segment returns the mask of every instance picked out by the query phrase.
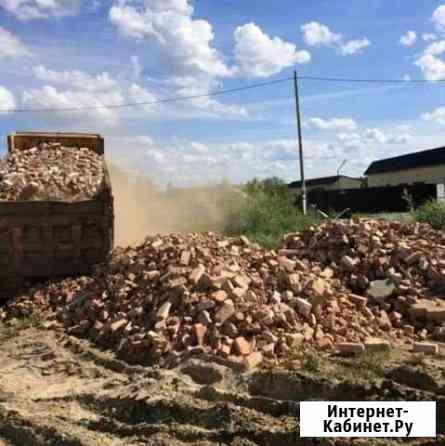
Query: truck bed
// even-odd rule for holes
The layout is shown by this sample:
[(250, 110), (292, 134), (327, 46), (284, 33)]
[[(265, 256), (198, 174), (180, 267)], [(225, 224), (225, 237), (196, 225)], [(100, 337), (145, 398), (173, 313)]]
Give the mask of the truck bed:
[[(95, 199), (79, 202), (47, 201), (18, 201), (12, 202), (0, 201), (0, 297), (8, 297), (20, 288), (27, 279), (43, 279), (64, 276), (84, 274), (90, 272), (95, 264), (105, 261), (113, 246), (114, 236), (114, 218), (112, 189), (106, 164), (101, 191)], [(28, 132), (8, 136), (8, 151), (25, 149), (35, 146), (40, 142), (60, 142), (64, 145), (87, 147), (101, 154), (103, 153), (103, 140), (99, 135), (42, 133)]]

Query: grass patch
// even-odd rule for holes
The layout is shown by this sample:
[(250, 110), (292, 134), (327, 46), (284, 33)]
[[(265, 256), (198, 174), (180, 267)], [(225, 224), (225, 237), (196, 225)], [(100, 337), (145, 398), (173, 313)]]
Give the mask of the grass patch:
[(385, 376), (385, 369), (391, 357), (390, 351), (382, 351), (380, 352), (366, 352), (355, 358), (346, 361), (342, 361), (341, 366), (343, 372), (343, 376), (348, 376), (352, 378), (370, 379), (381, 378)]
[(304, 357), (302, 363), (302, 369), (307, 372), (312, 373), (319, 373), (322, 369), (323, 361), (320, 355), (315, 352), (308, 352)]
[(414, 217), (417, 222), (425, 223), (429, 223), (434, 229), (440, 230), (445, 229), (445, 203), (436, 201), (437, 200), (432, 200), (427, 202), (415, 210), (413, 212)]
[(228, 235), (233, 236), (245, 235), (252, 241), (270, 249), (276, 247), (285, 233), (300, 231), (313, 224), (319, 222), (313, 213), (304, 216), (295, 204), (296, 198), (288, 189), (287, 185), (275, 179), (261, 181), (255, 180), (247, 184), (238, 198), (229, 204), (229, 216), (225, 231)]
[(390, 358), (390, 354), (386, 350), (381, 352), (366, 352), (357, 359), (356, 365), (359, 370), (364, 374), (369, 374), (380, 377), (384, 376), (385, 372), (385, 368)]

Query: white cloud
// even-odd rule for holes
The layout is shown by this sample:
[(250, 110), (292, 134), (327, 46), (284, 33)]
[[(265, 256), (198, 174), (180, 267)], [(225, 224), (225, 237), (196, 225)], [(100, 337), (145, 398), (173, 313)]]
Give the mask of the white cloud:
[(337, 136), (338, 141), (340, 141), (342, 147), (345, 153), (360, 150), (364, 145), (363, 141), (360, 134), (356, 133), (349, 133), (343, 132), (345, 133), (339, 133)]
[[(205, 95), (220, 87), (217, 78), (233, 77), (235, 70), (227, 66), (221, 55), (213, 46), (214, 35), (212, 26), (208, 21), (200, 19), (196, 21), (193, 17), (194, 9), (187, 0), (154, 0), (146, 1), (143, 5), (126, 0), (117, 0), (110, 10), (109, 19), (124, 36), (140, 41), (147, 42), (151, 47), (155, 46), (160, 56), (160, 63), (168, 79), (168, 83), (177, 89), (172, 95), (184, 96)], [(233, 116), (245, 116), (246, 112), (243, 107), (223, 104), (215, 99), (203, 97), (188, 101), (188, 105), (202, 110), (206, 110), (213, 114)]]
[(445, 50), (445, 40), (439, 40), (441, 41), (436, 41), (428, 45), (424, 50), (421, 56), (416, 60), (414, 64), (420, 68), (425, 78), (425, 79), (435, 81), (445, 79), (445, 62), (439, 57)]
[(132, 79), (136, 81), (140, 79), (141, 74), (142, 76), (143, 68), (141, 64), (137, 55), (133, 55), (130, 59), (131, 67), (131, 75)]
[(327, 26), (315, 21), (301, 25), (301, 29), (303, 33), (303, 38), (306, 44), (310, 46), (329, 46), (341, 42), (342, 38), (341, 34), (333, 33)]
[(238, 143), (233, 143), (228, 145), (228, 150), (229, 148), (230, 152), (243, 153), (243, 151), (245, 155), (247, 153), (249, 154), (255, 150), (255, 145), (250, 143), (244, 142), (236, 142)]
[(436, 81), (445, 79), (445, 64), (442, 59), (436, 57), (431, 55), (425, 55), (418, 59), (415, 64), (420, 67), (424, 75), (427, 80)]
[(439, 107), (437, 108), (431, 112), (429, 112), (422, 114), (422, 119), (426, 121), (432, 121), (438, 123), (442, 125), (445, 125), (445, 107)]
[[(158, 183), (165, 184), (172, 181), (175, 185), (217, 183), (225, 178), (235, 183), (243, 182), (256, 177), (268, 177), (274, 175), (292, 179), (295, 175), (297, 164), (297, 141), (293, 139), (272, 140), (252, 143), (243, 141), (227, 144), (214, 144), (210, 145), (199, 141), (178, 141), (172, 144), (160, 144), (150, 139), (149, 144), (145, 143), (142, 137), (138, 138), (132, 137), (110, 142), (113, 153), (120, 165), (125, 165), (142, 173), (150, 172)], [(315, 162), (321, 155), (321, 146), (315, 145), (308, 140), (306, 146), (308, 148), (307, 163)], [(126, 150), (125, 155), (117, 150), (113, 150), (113, 146), (120, 147), (124, 146), (132, 146), (131, 154)]]
[(123, 103), (124, 99), (119, 89), (112, 90), (108, 92), (73, 91), (72, 90), (60, 91), (52, 86), (45, 86), (39, 89), (33, 89), (23, 92), (22, 97), (23, 104), (35, 108), (47, 108), (54, 109), (79, 108), (81, 107), (94, 108), (90, 110), (86, 109), (75, 111), (63, 112), (48, 114), (48, 119), (52, 119), (58, 121), (71, 121), (74, 119), (77, 121), (89, 120), (93, 118), (107, 124), (113, 124), (117, 121), (118, 115), (116, 109), (98, 108), (108, 105), (117, 105)]
[(441, 5), (434, 11), (433, 15), (432, 20), (436, 27), (436, 28), (439, 32), (444, 31), (445, 27), (445, 5)]
[(341, 132), (337, 134), (337, 137), (339, 141), (348, 141), (358, 139), (360, 139), (360, 134), (356, 132)]
[(424, 49), (424, 54), (433, 56), (437, 56), (442, 54), (445, 50), (445, 40), (441, 40), (432, 43), (426, 47), (425, 51)]
[(153, 102), (157, 99), (155, 95), (147, 89), (133, 82), (129, 89), (129, 96), (132, 102), (139, 103), (148, 103), (146, 104), (141, 106), (145, 112), (150, 112), (154, 110), (154, 104), (147, 104)]
[(381, 145), (390, 145), (405, 144), (412, 140), (412, 136), (407, 132), (412, 128), (405, 126), (397, 126), (392, 133), (386, 133), (378, 128), (369, 128), (359, 132), (342, 132), (337, 134), (337, 138), (346, 149), (364, 149), (371, 146), (371, 147), (376, 144)]
[(411, 134), (407, 133), (401, 133), (403, 134), (396, 135), (392, 135), (388, 137), (387, 142), (390, 144), (406, 144), (412, 140), (413, 138)]
[(4, 110), (10, 110), (15, 108), (16, 106), (15, 100), (13, 95), (9, 90), (2, 86), (0, 86), (0, 113), (5, 113), (1, 111)]
[(318, 117), (314, 117), (307, 120), (306, 123), (309, 127), (316, 128), (322, 130), (336, 130), (334, 131), (342, 130), (351, 131), (357, 129), (357, 123), (353, 119), (347, 118), (335, 118), (326, 120)]
[(382, 144), (386, 143), (387, 142), (387, 138), (385, 134), (380, 130), (376, 128), (371, 128), (373, 129), (366, 129), (363, 135), (366, 140), (377, 143)]
[(408, 132), (413, 130), (413, 127), (411, 125), (407, 124), (401, 124), (397, 126), (396, 125), (396, 130), (402, 132)]
[(136, 7), (126, 0), (120, 0), (110, 9), (109, 16), (111, 22), (124, 35), (139, 40), (148, 40), (158, 45), (166, 62), (175, 70), (177, 74), (205, 73), (212, 76), (229, 76), (233, 73), (226, 65), (217, 51), (212, 46), (214, 35), (212, 25), (205, 20), (193, 20), (194, 8), (185, 0), (158, 0), (146, 1), (143, 7)]
[[(244, 141), (217, 144), (194, 140), (192, 141), (182, 140), (172, 143), (160, 144), (150, 138), (145, 142), (145, 137), (138, 138), (132, 137), (131, 142), (125, 141), (116, 146), (132, 146), (132, 152), (125, 151), (126, 163), (130, 162), (129, 155), (134, 159), (130, 166), (142, 173), (150, 172), (160, 184), (165, 184), (172, 181), (175, 185), (219, 183), (223, 177), (234, 183), (241, 183), (256, 177), (261, 178), (277, 176), (289, 181), (296, 179), (298, 170), (298, 144), (296, 138), (264, 140)], [(305, 137), (305, 162), (308, 178), (326, 175), (334, 175), (339, 164), (344, 158), (348, 159), (348, 174), (361, 175), (372, 160), (398, 152), (394, 150), (393, 145), (398, 144), (406, 151), (403, 145), (411, 139), (406, 127), (396, 127), (391, 130), (383, 130), (375, 128), (352, 131), (339, 132), (336, 141), (330, 136), (324, 141)]]
[(413, 46), (417, 40), (417, 34), (413, 31), (407, 31), (406, 33), (402, 35), (399, 42), (400, 42), (400, 44), (408, 47)]
[(426, 33), (422, 34), (422, 39), (427, 42), (437, 40), (438, 38), (436, 34), (432, 33)]
[(80, 4), (80, 0), (0, 0), (0, 7), (1, 7), (11, 14), (22, 20), (39, 19), (53, 17), (60, 17), (73, 14), (78, 11)]
[(237, 28), (234, 33), (235, 41), (235, 57), (240, 67), (240, 73), (248, 77), (268, 77), (277, 73), (287, 67), (297, 64), (303, 64), (309, 62), (311, 58), (310, 53), (304, 50), (298, 51), (295, 45), (284, 41), (277, 37), (271, 38), (265, 33), (254, 23), (249, 23)]
[(405, 144), (412, 140), (412, 136), (408, 133), (404, 132), (397, 134), (385, 134), (382, 130), (375, 128), (367, 129), (364, 133), (364, 138), (368, 141), (373, 143), (394, 145), (399, 144)]
[(348, 41), (340, 46), (339, 51), (339, 53), (343, 56), (359, 54), (361, 53), (363, 49), (371, 45), (371, 43), (367, 38), (363, 38), (363, 39), (352, 40)]
[(244, 117), (248, 114), (246, 109), (242, 106), (225, 104), (215, 100), (211, 97), (205, 97), (211, 91), (215, 91), (220, 87), (220, 83), (214, 79), (204, 76), (199, 76), (195, 77), (191, 76), (185, 77), (177, 77), (172, 79), (172, 83), (177, 89), (177, 95), (183, 97), (188, 97), (199, 96), (182, 103), (178, 107), (189, 106), (190, 103), (195, 107), (204, 110), (206, 110), (215, 115), (223, 115), (226, 117)]
[(151, 136), (147, 135), (138, 135), (140, 136), (133, 137), (131, 138), (135, 141), (140, 144), (144, 144), (150, 146), (154, 145), (154, 142)]
[(127, 5), (126, 2), (119, 2), (110, 9), (109, 14), (110, 21), (126, 36), (142, 40), (148, 35), (154, 33), (153, 27), (149, 20), (146, 19), (143, 12), (132, 6)]
[[(422, 72), (425, 79), (433, 81), (436, 81), (445, 79), (445, 61), (440, 57), (445, 51), (445, 40), (437, 40), (439, 39), (437, 35), (432, 33), (425, 33), (422, 37), (424, 41), (431, 42), (423, 51), (421, 55), (416, 60), (414, 64), (419, 67)], [(445, 5), (441, 5), (433, 12), (432, 21), (439, 34), (443, 34), (445, 31)]]
[(366, 38), (351, 40), (347, 41), (342, 34), (331, 31), (327, 26), (315, 21), (301, 25), (301, 30), (303, 34), (303, 39), (308, 46), (320, 47), (325, 46), (334, 48), (340, 55), (345, 56), (359, 54), (365, 48), (371, 45), (371, 42)]
[(12, 59), (16, 58), (30, 54), (30, 52), (20, 39), (4, 28), (0, 26), (0, 60), (8, 58)]
[(197, 153), (198, 154), (208, 154), (209, 152), (209, 147), (205, 144), (204, 144), (197, 142), (192, 142), (190, 145), (192, 151)]
[(40, 64), (39, 66), (35, 67), (34, 72), (35, 76), (40, 80), (68, 86), (68, 87), (91, 92), (98, 91), (106, 91), (117, 87), (117, 82), (109, 77), (111, 76), (106, 72), (93, 76), (80, 70), (66, 71), (56, 71), (48, 69)]

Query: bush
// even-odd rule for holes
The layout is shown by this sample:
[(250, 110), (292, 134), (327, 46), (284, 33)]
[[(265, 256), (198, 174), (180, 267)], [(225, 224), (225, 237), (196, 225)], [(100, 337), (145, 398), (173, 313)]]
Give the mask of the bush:
[(436, 201), (437, 200), (432, 200), (427, 202), (414, 211), (414, 216), (416, 221), (424, 223), (429, 223), (435, 229), (445, 229), (445, 203)]
[(231, 203), (230, 215), (225, 233), (232, 236), (245, 235), (252, 241), (260, 244), (267, 248), (275, 248), (284, 234), (291, 232), (299, 231), (316, 222), (316, 217), (312, 214), (304, 216), (295, 204), (295, 198), (288, 189), (286, 185), (275, 179), (262, 181), (254, 180), (245, 186), (239, 200)]

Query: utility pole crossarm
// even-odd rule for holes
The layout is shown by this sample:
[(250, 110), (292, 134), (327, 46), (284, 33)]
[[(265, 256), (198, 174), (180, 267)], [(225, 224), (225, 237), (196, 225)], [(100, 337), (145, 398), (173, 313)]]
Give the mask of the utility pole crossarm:
[(304, 215), (308, 214), (307, 213), (307, 201), (306, 186), (304, 168), (304, 159), (302, 137), (301, 118), (299, 98), (298, 78), (296, 70), (294, 73), (294, 82), (295, 92), (296, 108), (296, 112), (298, 132), (299, 156), (300, 168), (300, 172), (302, 191), (302, 210)]
[(338, 168), (337, 171), (337, 176), (340, 176), (340, 173), (343, 167), (346, 165), (347, 161), (346, 159), (345, 159)]

